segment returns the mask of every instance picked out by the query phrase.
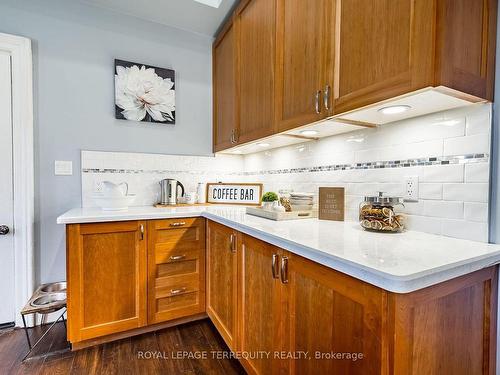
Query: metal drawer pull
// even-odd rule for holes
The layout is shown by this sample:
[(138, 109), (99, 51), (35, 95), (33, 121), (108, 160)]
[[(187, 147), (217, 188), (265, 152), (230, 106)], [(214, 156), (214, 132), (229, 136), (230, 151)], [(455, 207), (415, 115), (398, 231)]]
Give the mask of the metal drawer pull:
[(281, 273), (281, 280), (283, 284), (289, 283), (288, 282), (288, 257), (284, 256), (283, 256), (281, 260), (281, 270), (280, 275)]
[(170, 256), (170, 260), (176, 261), (179, 260), (183, 259), (187, 256), (184, 254), (182, 255), (180, 255)]
[(185, 287), (177, 289), (173, 289), (170, 291), (171, 295), (175, 295), (180, 294), (184, 292), (186, 292), (187, 288)]
[(321, 111), (320, 106), (320, 100), (321, 92), (322, 91), (318, 90), (315, 95), (315, 111), (318, 115)]
[(174, 222), (176, 223), (172, 223), (169, 225), (173, 227), (177, 227), (182, 226), (187, 224), (184, 222)]
[(144, 226), (142, 223), (140, 226), (140, 240), (144, 240)]
[(325, 86), (324, 95), (324, 107), (326, 111), (329, 111), (330, 108), (329, 107), (330, 89), (330, 86), (328, 85)]
[(274, 279), (276, 279), (279, 277), (278, 272), (279, 265), (278, 264), (278, 256), (277, 254), (273, 254), (272, 257), (272, 274)]
[(236, 251), (235, 240), (235, 236), (236, 235), (232, 234), (230, 236), (230, 248), (231, 252), (235, 253)]

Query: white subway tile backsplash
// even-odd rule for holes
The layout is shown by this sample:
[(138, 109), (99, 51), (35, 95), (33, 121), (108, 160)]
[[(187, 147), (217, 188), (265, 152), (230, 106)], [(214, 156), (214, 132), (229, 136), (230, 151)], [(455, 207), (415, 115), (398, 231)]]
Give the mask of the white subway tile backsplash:
[(432, 200), (442, 200), (443, 196), (443, 185), (439, 183), (419, 183), (419, 198), (421, 199)]
[(440, 218), (412, 215), (407, 215), (407, 227), (412, 230), (425, 232), (435, 234), (441, 234), (442, 226), (442, 219)]
[(473, 135), (461, 137), (446, 139), (444, 141), (444, 155), (460, 155), (480, 153), (489, 153), (490, 149), (489, 143), (490, 139), (489, 133), (482, 133)]
[(483, 163), (473, 163), (465, 165), (465, 182), (489, 182), (490, 167), (489, 163), (485, 162)]
[(464, 204), (464, 208), (465, 220), (471, 221), (484, 222), (484, 223), (488, 222), (488, 203), (466, 202)]
[(404, 207), (402, 209), (398, 207), (396, 208), (409, 215), (423, 215), (424, 213), (424, 202), (422, 199), (421, 201), (415, 202), (406, 202), (404, 203)]
[(447, 201), (455, 201), (459, 200), (473, 202), (488, 202), (489, 186), (485, 183), (454, 183), (450, 184), (443, 184), (443, 199)]
[(443, 219), (442, 230), (442, 235), (458, 238), (470, 240), (474, 241), (487, 242), (488, 240), (488, 227), (487, 223), (474, 222), (470, 221), (460, 220), (451, 220)]
[(138, 194), (134, 205), (151, 205), (159, 199), (159, 180), (169, 177), (179, 179), (189, 191), (196, 189), (196, 182), (262, 182), (266, 191), (292, 190), (317, 193), (320, 186), (345, 187), (345, 220), (358, 221), (358, 206), (364, 197), (382, 191), (394, 196), (404, 196), (406, 176), (419, 177), (419, 201), (405, 203), (405, 207), (398, 206), (396, 210), (407, 215), (407, 229), (483, 241), (487, 241), (489, 164), (488, 160), (491, 113), (491, 105), (481, 104), (392, 123), (372, 129), (366, 129), (249, 155), (188, 156), (82, 151), (82, 206), (94, 206), (92, 195), (97, 182), (107, 180), (117, 182), (128, 181), (131, 192)]
[[(489, 134), (491, 126), (491, 110), (484, 111), (480, 106), (476, 110), (472, 110), (469, 114), (466, 115), (466, 135), (472, 135), (476, 134), (483, 133)], [(486, 106), (491, 108), (491, 104), (487, 103)]]
[(413, 143), (402, 144), (398, 145), (381, 148), (377, 150), (378, 160), (386, 161), (387, 160), (400, 160), (418, 158), (439, 156), (443, 156), (443, 140), (435, 140)]
[(424, 216), (439, 217), (443, 218), (460, 219), (464, 218), (464, 203), (457, 201), (424, 201)]
[(464, 165), (459, 164), (457, 165), (447, 165), (429, 166), (423, 169), (423, 176), (420, 181), (423, 182), (463, 182), (464, 178)]

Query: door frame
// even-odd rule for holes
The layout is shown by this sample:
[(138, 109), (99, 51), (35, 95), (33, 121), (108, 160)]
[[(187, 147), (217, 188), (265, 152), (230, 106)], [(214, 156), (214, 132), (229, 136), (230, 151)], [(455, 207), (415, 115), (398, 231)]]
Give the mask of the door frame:
[(34, 284), (34, 168), (33, 135), (33, 81), (31, 40), (23, 37), (0, 33), (0, 50), (10, 54), (12, 66), (12, 120), (13, 152), (13, 183), (14, 201), (13, 224), (14, 228), (13, 233), (15, 272), (15, 323), (17, 327), (23, 324), (19, 313), (33, 292)]

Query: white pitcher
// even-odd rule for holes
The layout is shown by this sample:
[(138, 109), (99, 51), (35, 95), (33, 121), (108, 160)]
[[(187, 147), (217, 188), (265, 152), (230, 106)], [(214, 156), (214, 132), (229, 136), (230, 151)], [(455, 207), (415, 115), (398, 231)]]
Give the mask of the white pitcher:
[(128, 184), (127, 182), (123, 182), (119, 184), (116, 184), (112, 182), (108, 181), (103, 181), (102, 184), (102, 193), (104, 197), (123, 197), (127, 195), (128, 195)]

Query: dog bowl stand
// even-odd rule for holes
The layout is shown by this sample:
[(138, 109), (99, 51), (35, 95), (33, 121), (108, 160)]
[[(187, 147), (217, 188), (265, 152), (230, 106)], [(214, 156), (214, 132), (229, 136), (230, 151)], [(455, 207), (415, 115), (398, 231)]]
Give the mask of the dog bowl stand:
[[(24, 329), (29, 348), (29, 350), (23, 358), (22, 361), (26, 359), (51, 330), (60, 319), (67, 330), (66, 322), (64, 315), (66, 312), (66, 298), (57, 300), (41, 305), (33, 305), (33, 301), (34, 301), (42, 297), (49, 297), (54, 292), (44, 292), (41, 290), (49, 285), (46, 284), (39, 287), (21, 311), (21, 316), (23, 321)], [(49, 326), (33, 345), (31, 342), (26, 321), (26, 315), (32, 315), (41, 314), (44, 318), (47, 314), (56, 312), (62, 310), (55, 321)]]

